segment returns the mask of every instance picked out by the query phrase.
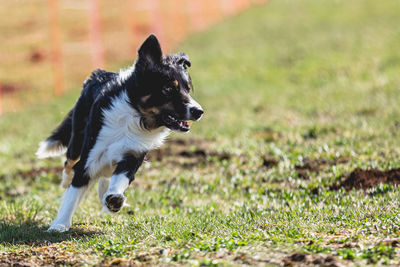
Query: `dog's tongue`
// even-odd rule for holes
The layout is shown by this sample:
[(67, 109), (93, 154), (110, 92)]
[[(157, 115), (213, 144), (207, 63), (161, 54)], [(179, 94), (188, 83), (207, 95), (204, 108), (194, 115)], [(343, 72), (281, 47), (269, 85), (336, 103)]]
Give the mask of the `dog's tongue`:
[(187, 121), (183, 121), (184, 125), (188, 127), (190, 126), (190, 123)]

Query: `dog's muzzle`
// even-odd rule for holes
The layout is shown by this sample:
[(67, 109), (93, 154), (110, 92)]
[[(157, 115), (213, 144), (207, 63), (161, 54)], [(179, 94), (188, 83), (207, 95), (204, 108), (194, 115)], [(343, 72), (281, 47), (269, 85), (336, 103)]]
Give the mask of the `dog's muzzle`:
[(200, 120), (204, 112), (203, 110), (197, 107), (192, 107), (189, 109), (191, 120), (197, 121)]
[(200, 120), (203, 115), (204, 111), (198, 102), (197, 102), (192, 98), (190, 96), (190, 99), (187, 105), (187, 119), (190, 120), (196, 121)]

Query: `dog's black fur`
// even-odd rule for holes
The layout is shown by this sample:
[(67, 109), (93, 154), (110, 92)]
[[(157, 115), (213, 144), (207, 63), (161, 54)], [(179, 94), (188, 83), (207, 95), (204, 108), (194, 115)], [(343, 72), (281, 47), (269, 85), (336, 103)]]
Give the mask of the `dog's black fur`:
[[(101, 147), (101, 143), (112, 144), (120, 140), (104, 140), (104, 136), (99, 137), (102, 130), (107, 133), (112, 131), (114, 137), (119, 135), (118, 129), (109, 128), (109, 121), (118, 122), (117, 106), (122, 106), (123, 111), (132, 109), (132, 116), (138, 116), (139, 126), (133, 130), (140, 132), (137, 142), (146, 139), (146, 134), (151, 135), (163, 128), (183, 132), (189, 131), (189, 124), (186, 120), (199, 120), (204, 112), (201, 108), (189, 95), (193, 87), (192, 82), (187, 70), (191, 63), (187, 55), (183, 53), (163, 56), (158, 40), (153, 34), (147, 38), (138, 51), (138, 58), (134, 66), (124, 72), (118, 73), (109, 72), (98, 69), (84, 82), (80, 98), (61, 124), (46, 141), (42, 142), (38, 153), (39, 157), (53, 156), (67, 146), (65, 169), (65, 175), (73, 177), (71, 181), (64, 181), (67, 188), (70, 182), (72, 187), (79, 188), (88, 185), (95, 175), (100, 175), (103, 166), (99, 166), (100, 171), (94, 174), (88, 169), (95, 163), (87, 161), (93, 152), (102, 155), (98, 150), (107, 151), (108, 147)], [(113, 165), (113, 177), (123, 173), (131, 183), (148, 150), (154, 148), (150, 144), (143, 145), (135, 143), (135, 134), (128, 133), (132, 142), (131, 147), (121, 151), (122, 155), (116, 155), (120, 152), (114, 152), (110, 157), (118, 158), (119, 162), (114, 162), (114, 158), (108, 163)], [(122, 207), (121, 199), (112, 195), (108, 195), (105, 201), (108, 209), (112, 211), (117, 211)], [(125, 130), (125, 124), (117, 124), (122, 127), (121, 132)], [(126, 105), (122, 97), (126, 95)], [(164, 135), (155, 138), (164, 139)], [(162, 140), (153, 142), (161, 144)], [(123, 117), (129, 123), (129, 118)], [(125, 142), (122, 147), (127, 148)], [(56, 226), (54, 230), (60, 230)]]

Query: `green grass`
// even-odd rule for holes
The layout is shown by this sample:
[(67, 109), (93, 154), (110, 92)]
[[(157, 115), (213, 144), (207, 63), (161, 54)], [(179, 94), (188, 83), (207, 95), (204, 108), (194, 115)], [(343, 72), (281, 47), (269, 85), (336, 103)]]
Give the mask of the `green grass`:
[[(199, 122), (193, 124), (190, 136), (200, 140), (185, 149), (194, 152), (197, 145), (211, 155), (204, 160), (183, 157), (177, 154), (143, 165), (126, 195), (130, 205), (117, 216), (97, 215), (101, 208), (94, 189), (75, 215), (71, 232), (61, 234), (50, 234), (43, 231), (56, 215), (58, 205), (55, 201), (61, 194), (59, 172), (41, 172), (30, 175), (23, 171), (45, 167), (62, 166), (59, 159), (39, 161), (33, 157), (36, 146), (62, 118), (73, 104), (79, 92), (72, 93), (48, 104), (31, 107), (22, 112), (3, 116), (0, 121), (0, 181), (0, 251), (0, 259), (11, 258), (22, 261), (52, 264), (108, 264), (118, 262), (188, 265), (239, 265), (248, 264), (271, 265), (303, 263), (310, 264), (338, 261), (345, 265), (400, 264), (400, 249), (396, 246), (400, 233), (400, 190), (394, 186), (382, 185), (367, 191), (329, 190), (329, 186), (357, 167), (387, 169), (399, 167), (400, 115), (400, 36), (398, 27), (400, 6), (397, 0), (307, 1), (270, 1), (267, 5), (254, 8), (201, 34), (193, 36), (179, 49), (190, 55), (193, 64), (191, 72), (195, 87), (194, 96), (205, 108), (205, 117)], [(307, 158), (317, 160), (345, 159), (341, 163), (327, 164), (301, 178), (297, 167)], [(278, 164), (270, 168), (262, 166), (264, 157), (277, 160)], [(182, 137), (174, 133), (172, 139)]]

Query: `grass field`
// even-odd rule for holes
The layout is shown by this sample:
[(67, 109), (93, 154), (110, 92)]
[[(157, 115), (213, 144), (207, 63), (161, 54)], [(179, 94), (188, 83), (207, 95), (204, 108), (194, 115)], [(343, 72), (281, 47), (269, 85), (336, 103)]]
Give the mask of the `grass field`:
[[(400, 93), (400, 4), (397, 0), (305, 1), (277, 0), (250, 10), (204, 33), (193, 36), (178, 49), (189, 53), (193, 64), (191, 72), (195, 87), (194, 96), (205, 108), (205, 118), (193, 125), (190, 135), (174, 134), (162, 149), (150, 155), (149, 162), (143, 165), (126, 195), (130, 206), (125, 208), (116, 216), (98, 214), (101, 208), (94, 189), (75, 215), (71, 232), (60, 234), (44, 232), (56, 214), (59, 204), (56, 200), (62, 193), (60, 182), (62, 159), (40, 161), (34, 158), (35, 147), (57, 124), (73, 104), (79, 92), (71, 93), (48, 104), (33, 106), (21, 112), (0, 117), (0, 263), (78, 265), (112, 264), (185, 265), (279, 265), (298, 266), (316, 265), (331, 266), (400, 265), (400, 218), (399, 214), (400, 190), (395, 184), (399, 182), (396, 168), (400, 167)], [(392, 184), (373, 184), (386, 176)], [(381, 174), (373, 169), (389, 171)], [(358, 168), (371, 172), (354, 171)]]

